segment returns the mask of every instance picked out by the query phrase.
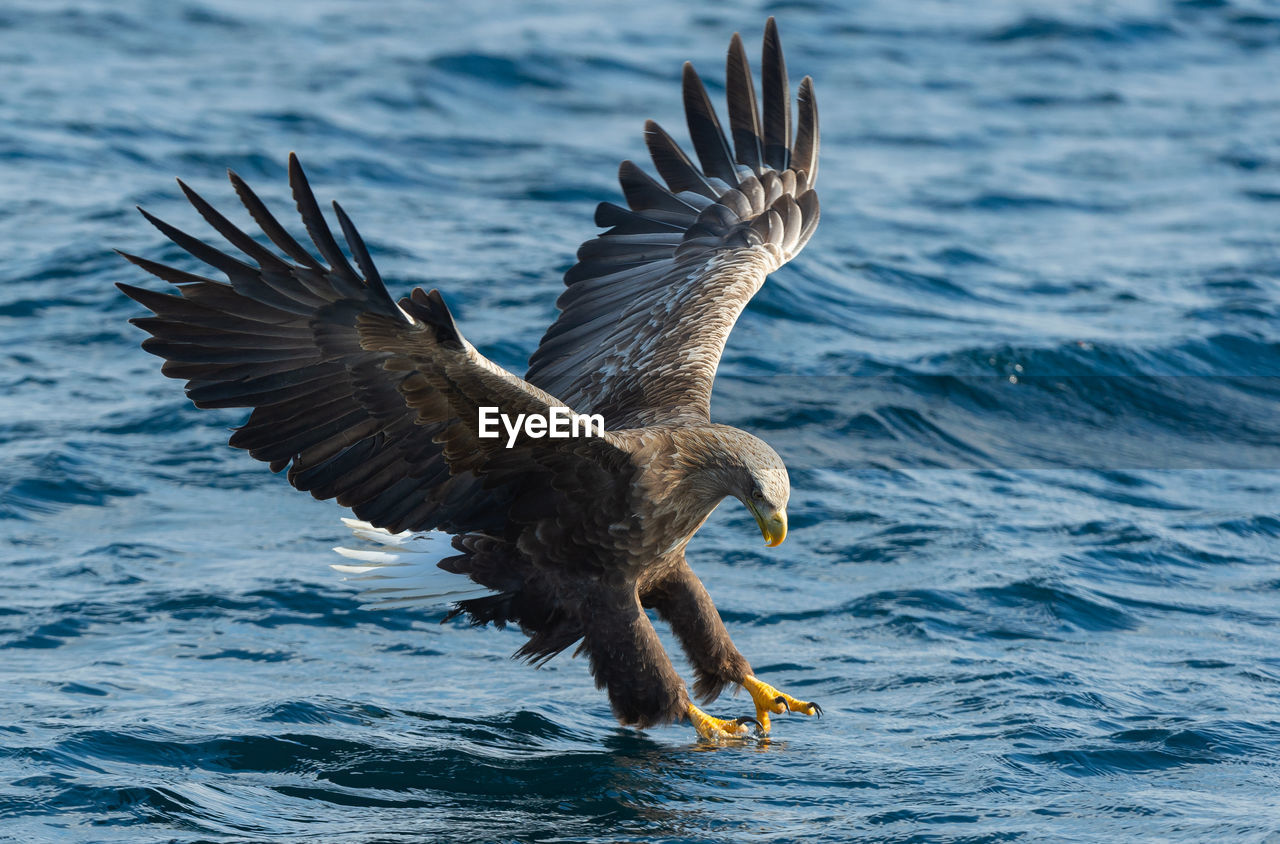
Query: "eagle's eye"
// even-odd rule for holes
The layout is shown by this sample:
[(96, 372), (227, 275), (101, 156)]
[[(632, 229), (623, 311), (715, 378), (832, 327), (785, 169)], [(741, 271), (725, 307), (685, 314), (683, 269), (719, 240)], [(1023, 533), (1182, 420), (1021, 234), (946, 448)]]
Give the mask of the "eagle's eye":
[(764, 502), (764, 495), (762, 491), (758, 488), (753, 490), (751, 495), (752, 499), (758, 502)]

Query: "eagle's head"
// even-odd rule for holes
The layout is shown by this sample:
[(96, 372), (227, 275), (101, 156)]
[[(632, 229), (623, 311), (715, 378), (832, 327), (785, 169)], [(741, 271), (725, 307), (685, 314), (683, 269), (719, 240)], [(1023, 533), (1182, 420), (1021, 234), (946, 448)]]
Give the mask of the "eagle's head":
[(740, 500), (753, 515), (768, 546), (777, 546), (785, 539), (787, 532), (786, 508), (790, 493), (789, 478), (785, 465), (779, 456), (767, 443), (745, 432), (738, 431), (734, 451), (737, 458), (731, 494)]
[[(684, 508), (695, 516), (694, 529), (729, 495), (742, 502), (755, 518), (767, 545), (776, 546), (784, 540), (787, 532), (786, 508), (790, 493), (788, 473), (780, 457), (767, 443), (744, 431), (729, 426), (712, 424), (678, 430), (672, 443), (675, 473), (657, 472), (648, 481), (661, 492), (678, 497)], [(666, 461), (653, 461), (655, 466), (667, 467)]]

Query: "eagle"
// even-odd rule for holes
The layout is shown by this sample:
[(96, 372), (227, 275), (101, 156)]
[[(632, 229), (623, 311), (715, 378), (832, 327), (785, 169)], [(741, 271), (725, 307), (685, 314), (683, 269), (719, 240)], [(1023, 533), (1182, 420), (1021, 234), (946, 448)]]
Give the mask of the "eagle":
[[(693, 65), (683, 64), (683, 103), (696, 164), (658, 123), (646, 122), (644, 139), (661, 183), (628, 159), (618, 169), (625, 205), (601, 202), (594, 217), (603, 232), (582, 244), (557, 302), (558, 316), (541, 339), (523, 378), (491, 362), (465, 339), (438, 289), (393, 300), (354, 224), (336, 201), (332, 207), (347, 249), (339, 245), (294, 154), (287, 166), (292, 195), (314, 252), (294, 238), (239, 176), (228, 172), (235, 193), (264, 237), (250, 236), (179, 179), (179, 186), (196, 211), (240, 256), (223, 251), (139, 209), (164, 236), (227, 279), (218, 280), (122, 252), (123, 258), (176, 287), (176, 294), (120, 283), (120, 290), (154, 314), (130, 320), (148, 333), (143, 349), (164, 359), (162, 374), (185, 381), (185, 393), (198, 408), (252, 408), (228, 443), (286, 475), (291, 486), (350, 509), (357, 535), (380, 542), (383, 550), (347, 552), (365, 564), (336, 567), (369, 581), (392, 580), (377, 596), (446, 603), (474, 624), (515, 625), (528, 639), (514, 656), (539, 665), (576, 644), (621, 724), (638, 727), (687, 722), (706, 740), (738, 739), (769, 732), (771, 713), (822, 714), (817, 704), (792, 697), (756, 677), (684, 554), (693, 535), (725, 497), (734, 496), (752, 513), (767, 545), (776, 547), (787, 536), (788, 473), (776, 451), (754, 435), (710, 420), (710, 395), (717, 366), (734, 323), (769, 275), (800, 252), (817, 225), (818, 114), (810, 77), (798, 84), (794, 125), (790, 87), (775, 20), (764, 29), (759, 100), (741, 38), (734, 33), (726, 56), (727, 134)], [(481, 417), (495, 411), (510, 419), (601, 419), (569, 436), (546, 436), (548, 423), (518, 425), (496, 437)], [(701, 709), (728, 687), (745, 687), (754, 702), (755, 717), (715, 718)], [(692, 692), (678, 674), (656, 635), (648, 610), (669, 624), (695, 675)], [(408, 588), (393, 580), (409, 558), (423, 580)]]

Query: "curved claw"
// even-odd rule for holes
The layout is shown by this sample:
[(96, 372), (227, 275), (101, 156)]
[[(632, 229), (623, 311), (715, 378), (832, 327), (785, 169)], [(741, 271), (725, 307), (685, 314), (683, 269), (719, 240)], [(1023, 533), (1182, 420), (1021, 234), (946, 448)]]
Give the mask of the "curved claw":
[(752, 696), (763, 731), (767, 733), (770, 727), (770, 713), (777, 714), (796, 712), (820, 717), (822, 713), (821, 707), (815, 703), (799, 700), (784, 693), (750, 675), (743, 680), (742, 684)]
[(748, 734), (748, 724), (756, 726), (755, 735), (761, 735), (765, 730), (756, 718), (746, 717), (734, 719), (719, 719), (707, 714), (692, 704), (688, 704), (687, 715), (701, 739), (716, 742), (746, 738)]

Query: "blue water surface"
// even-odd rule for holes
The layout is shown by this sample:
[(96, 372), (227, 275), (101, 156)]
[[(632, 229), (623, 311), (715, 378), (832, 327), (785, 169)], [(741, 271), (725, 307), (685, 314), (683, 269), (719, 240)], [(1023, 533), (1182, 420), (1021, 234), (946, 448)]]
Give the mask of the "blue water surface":
[[(464, 3), (206, 0), (9, 0), (0, 11), (0, 841), (991, 841), (1280, 841), (1280, 421), (1280, 5), (1247, 0), (904, 2)], [(754, 55), (765, 16), (777, 15), (794, 80), (813, 75), (822, 116), (821, 227), (802, 256), (772, 279), (740, 320), (724, 358), (714, 413), (773, 441), (792, 469), (791, 538), (768, 550), (736, 501), (716, 512), (689, 551), (738, 644), (765, 680), (824, 706), (824, 719), (780, 718), (769, 741), (722, 749), (698, 744), (689, 728), (619, 729), (582, 661), (563, 656), (537, 671), (508, 659), (523, 639), (515, 631), (474, 630), (428, 610), (367, 611), (328, 565), (343, 534), (336, 504), (312, 501), (224, 442), (239, 413), (195, 411), (126, 321), (142, 313), (112, 283), (161, 285), (114, 256), (111, 247), (195, 267), (132, 210), (135, 203), (196, 232), (203, 226), (171, 179), (177, 175), (231, 211), (230, 166), (287, 216), (286, 153), (298, 151), (323, 202), (337, 197), (360, 227), (393, 291), (438, 285), (476, 346), (519, 372), (554, 313), (554, 299), (598, 201), (615, 199), (618, 160), (644, 157), (641, 120), (654, 116), (681, 138), (680, 62), (693, 59), (718, 96), (728, 35), (741, 29)], [(741, 695), (712, 705), (718, 715), (749, 714)]]

